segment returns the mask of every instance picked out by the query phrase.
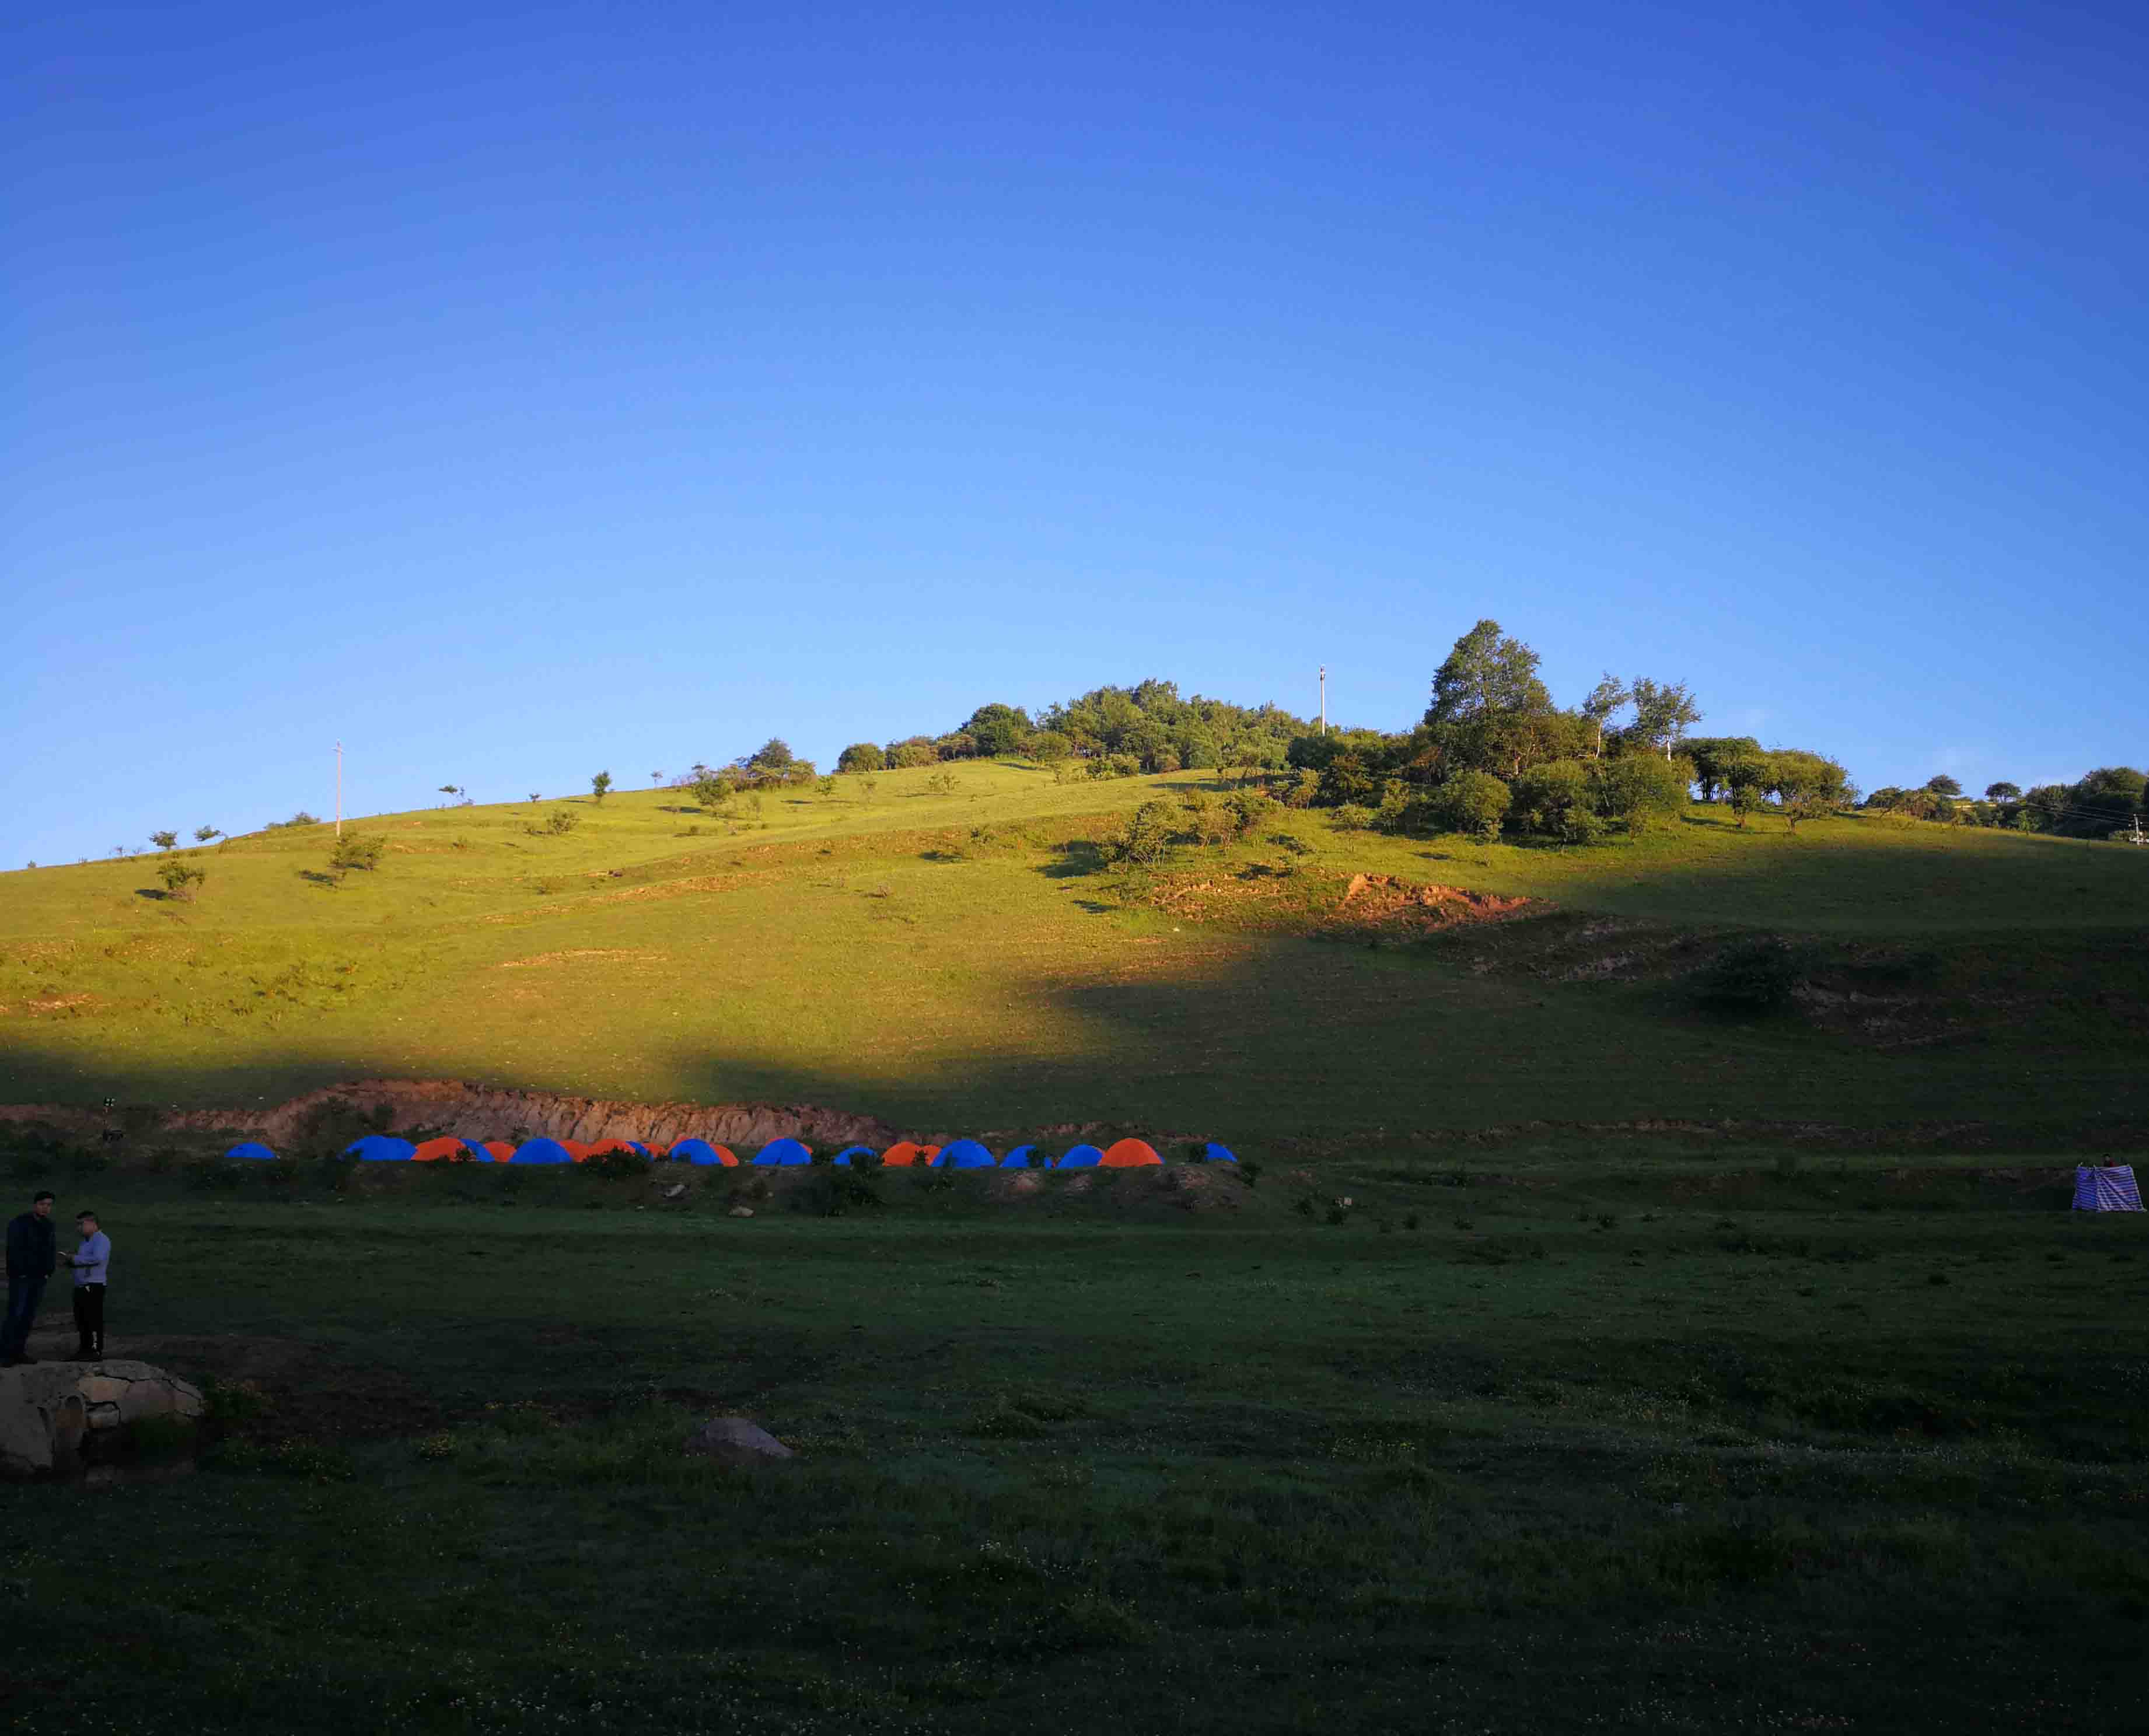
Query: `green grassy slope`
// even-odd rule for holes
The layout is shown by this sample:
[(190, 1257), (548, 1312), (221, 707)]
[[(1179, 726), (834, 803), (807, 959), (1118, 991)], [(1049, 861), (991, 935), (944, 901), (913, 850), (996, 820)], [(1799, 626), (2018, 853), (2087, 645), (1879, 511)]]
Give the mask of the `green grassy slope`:
[[(1085, 844), (1114, 812), (1198, 783), (1190, 776), (1064, 785), (1033, 767), (964, 765), (953, 793), (933, 794), (923, 770), (765, 802), (747, 824), (722, 824), (674, 791), (392, 815), (359, 824), (390, 841), (381, 870), (324, 885), (327, 828), (256, 835), (201, 854), (211, 877), (197, 904), (162, 899), (148, 858), (0, 876), (0, 1100), (245, 1104), (358, 1076), (440, 1076), (632, 1099), (818, 1101), (944, 1130), (1105, 1120), (1253, 1141), (1281, 1134), (1462, 1128), (1525, 1119), (1789, 1118), (1871, 1126), (1980, 1118), (2034, 1126), (2134, 1103), (2149, 856), (2111, 846), (1855, 819), (1739, 830), (1712, 809), (1638, 842), (1571, 851), (1336, 832), (1322, 814), (1291, 814), (1242, 846), (1185, 857), (1173, 876), (1258, 885), (1263, 860), (1296, 871), (1285, 911), (1316, 912), (1358, 871), (1544, 899), (1622, 930), (1759, 928), (1920, 956), (1942, 998), (1975, 1014), (1906, 1043), (1862, 1041), (1849, 1026), (1712, 1024), (1661, 981), (1623, 981), (1532, 954), (1525, 923), (1491, 946), (1348, 946), (1220, 911), (1193, 921), (1105, 869)], [(530, 831), (556, 807), (579, 819), (563, 836)]]

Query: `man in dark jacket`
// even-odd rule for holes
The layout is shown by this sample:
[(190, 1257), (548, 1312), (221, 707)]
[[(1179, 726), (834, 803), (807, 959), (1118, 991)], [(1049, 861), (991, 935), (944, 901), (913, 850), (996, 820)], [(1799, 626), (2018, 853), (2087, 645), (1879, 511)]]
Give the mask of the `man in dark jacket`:
[(18, 1366), (37, 1360), (26, 1355), (27, 1341), (47, 1282), (56, 1265), (56, 1232), (51, 1219), (54, 1195), (42, 1190), (33, 1198), (31, 1210), (9, 1221), (7, 1234), (8, 1298), (4, 1322), (0, 1322), (0, 1367)]

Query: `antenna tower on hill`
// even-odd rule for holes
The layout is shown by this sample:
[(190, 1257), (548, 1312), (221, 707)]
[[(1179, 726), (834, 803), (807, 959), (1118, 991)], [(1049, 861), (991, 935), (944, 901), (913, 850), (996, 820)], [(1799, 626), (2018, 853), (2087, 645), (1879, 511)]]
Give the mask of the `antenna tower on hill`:
[(1319, 674), (1320, 692), (1320, 733), (1325, 735), (1326, 730), (1326, 669), (1324, 665), (1320, 667)]

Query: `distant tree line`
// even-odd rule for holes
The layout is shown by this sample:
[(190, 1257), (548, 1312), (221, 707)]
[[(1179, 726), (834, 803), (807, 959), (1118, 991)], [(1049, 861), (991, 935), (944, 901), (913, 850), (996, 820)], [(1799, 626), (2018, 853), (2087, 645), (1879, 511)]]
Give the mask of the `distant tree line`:
[(2133, 838), (2149, 814), (2149, 774), (2124, 765), (2095, 769), (2074, 783), (2037, 785), (2026, 790), (2009, 780), (1988, 785), (1980, 798), (1966, 797), (1958, 780), (1946, 775), (1935, 775), (1915, 790), (1889, 786), (1875, 790), (1864, 802), (1867, 809), (1917, 820), (2092, 839)]
[(1252, 708), (1180, 692), (1175, 683), (1152, 679), (1132, 686), (1102, 686), (1032, 715), (1019, 705), (987, 704), (947, 733), (847, 746), (837, 762), (839, 773), (862, 774), (974, 758), (1022, 757), (1100, 777), (1202, 770), (1265, 780), (1288, 805), (1353, 810), (1346, 817), (1400, 832), (1512, 834), (1584, 844), (1613, 833), (1636, 835), (1683, 809), (1692, 795), (1729, 805), (1743, 827), (1754, 813), (1771, 812), (1795, 825), (1857, 801), (1845, 769), (1826, 755), (1796, 748), (1764, 748), (1754, 738), (1690, 738), (1702, 710), (1685, 682), (1607, 675), (1574, 706), (1557, 705), (1539, 675), (1539, 655), (1488, 618), (1458, 638), (1433, 677), (1432, 702), (1414, 729), (1400, 732), (1318, 726), (1272, 704)]

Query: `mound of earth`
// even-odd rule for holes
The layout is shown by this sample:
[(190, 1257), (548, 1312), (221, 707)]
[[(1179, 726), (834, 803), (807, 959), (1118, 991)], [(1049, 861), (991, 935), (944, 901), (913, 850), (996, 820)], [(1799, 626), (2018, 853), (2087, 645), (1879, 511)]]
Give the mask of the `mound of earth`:
[[(260, 1139), (274, 1146), (289, 1140), (311, 1112), (339, 1101), (362, 1111), (388, 1111), (387, 1131), (429, 1130), (475, 1141), (536, 1136), (592, 1143), (611, 1138), (667, 1145), (689, 1136), (750, 1149), (787, 1136), (813, 1143), (864, 1143), (883, 1147), (905, 1136), (902, 1131), (873, 1117), (813, 1105), (639, 1103), (545, 1092), (492, 1089), (458, 1081), (370, 1080), (326, 1087), (267, 1108), (169, 1111), (143, 1131), (232, 1132)], [(54, 1105), (0, 1106), (0, 1121), (43, 1124), (93, 1136), (108, 1121), (100, 1111)]]

